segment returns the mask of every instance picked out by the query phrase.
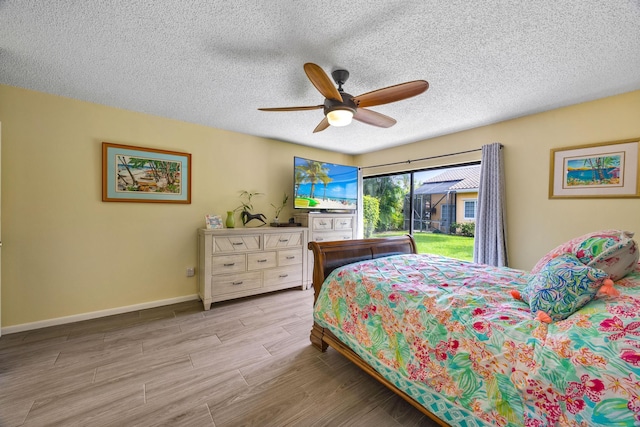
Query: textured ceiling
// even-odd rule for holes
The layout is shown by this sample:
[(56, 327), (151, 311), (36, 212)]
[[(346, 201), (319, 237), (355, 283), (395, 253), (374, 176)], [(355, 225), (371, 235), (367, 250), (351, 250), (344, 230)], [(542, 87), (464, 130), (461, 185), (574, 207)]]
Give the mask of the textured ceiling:
[[(208, 0), (186, 1), (164, 0), (103, 1), (63, 0), (0, 0), (0, 83), (219, 128), (353, 154), (377, 150), (568, 105), (640, 89), (640, 0), (440, 1), (226, 1)], [(430, 90), (417, 97), (371, 109), (397, 119), (395, 127), (383, 129), (356, 122), (347, 127), (311, 133), (323, 117), (322, 110), (294, 112), (259, 112), (258, 107), (281, 107), (322, 104), (323, 98), (304, 75), (303, 63), (314, 62), (328, 72), (340, 66), (351, 72), (344, 90), (354, 95), (415, 79), (429, 80)]]

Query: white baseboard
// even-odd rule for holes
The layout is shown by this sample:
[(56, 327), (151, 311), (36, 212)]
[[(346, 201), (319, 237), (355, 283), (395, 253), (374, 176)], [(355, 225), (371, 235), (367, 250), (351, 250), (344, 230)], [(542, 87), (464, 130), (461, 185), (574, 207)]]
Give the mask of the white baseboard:
[(199, 295), (195, 294), (186, 296), (167, 299), (126, 306), (69, 316), (28, 323), (4, 327), (0, 330), (2, 335), (32, 330), (53, 326), (60, 325), (93, 319), (124, 313), (158, 307), (199, 299)]

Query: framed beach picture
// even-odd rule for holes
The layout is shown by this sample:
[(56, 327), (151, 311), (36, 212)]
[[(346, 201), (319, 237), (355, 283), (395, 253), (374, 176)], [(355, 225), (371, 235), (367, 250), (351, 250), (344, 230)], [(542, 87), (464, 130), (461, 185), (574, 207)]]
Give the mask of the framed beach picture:
[(103, 142), (102, 147), (102, 200), (106, 202), (140, 202), (163, 203), (176, 203), (191, 204), (191, 154), (164, 150), (114, 144)]
[(206, 229), (220, 229), (224, 228), (224, 227), (221, 216), (218, 215), (208, 214), (206, 216), (205, 214)]
[(640, 184), (638, 172), (639, 158), (639, 139), (608, 142), (588, 145), (555, 149), (551, 149), (550, 170), (549, 198), (623, 198), (640, 197)]

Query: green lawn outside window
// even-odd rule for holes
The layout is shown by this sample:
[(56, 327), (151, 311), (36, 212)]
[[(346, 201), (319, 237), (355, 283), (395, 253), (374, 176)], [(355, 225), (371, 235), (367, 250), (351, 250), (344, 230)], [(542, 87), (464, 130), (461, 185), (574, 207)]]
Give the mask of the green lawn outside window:
[[(462, 260), (473, 261), (474, 238), (462, 236), (442, 234), (416, 232), (413, 236), (417, 246), (418, 253), (425, 253), (441, 255)], [(372, 237), (383, 237), (408, 234), (405, 231), (399, 231), (395, 232), (375, 233)]]

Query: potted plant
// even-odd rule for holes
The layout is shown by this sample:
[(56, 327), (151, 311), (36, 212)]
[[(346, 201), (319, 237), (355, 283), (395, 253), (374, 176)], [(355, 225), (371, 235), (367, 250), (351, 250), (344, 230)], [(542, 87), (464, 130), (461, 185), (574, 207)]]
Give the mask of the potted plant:
[(240, 211), (243, 225), (246, 225), (250, 220), (256, 219), (260, 221), (264, 224), (266, 224), (264, 215), (260, 213), (256, 214), (250, 213), (253, 209), (252, 200), (253, 196), (261, 195), (264, 193), (254, 192), (250, 192), (243, 190), (240, 194), (241, 201), (241, 205), (233, 210), (234, 213)]
[(275, 210), (275, 212), (274, 223), (278, 224), (279, 222), (279, 216), (281, 212), (286, 205), (288, 201), (288, 195), (284, 192), (283, 198), (280, 205), (278, 206), (271, 204), (271, 205)]

